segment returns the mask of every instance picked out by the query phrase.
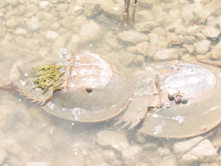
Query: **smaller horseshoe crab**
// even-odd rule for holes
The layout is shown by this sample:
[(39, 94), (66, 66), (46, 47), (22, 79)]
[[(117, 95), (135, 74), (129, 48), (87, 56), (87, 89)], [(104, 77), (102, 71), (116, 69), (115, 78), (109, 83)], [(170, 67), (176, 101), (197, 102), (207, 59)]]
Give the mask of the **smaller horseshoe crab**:
[(108, 62), (97, 55), (89, 52), (85, 52), (82, 54), (77, 54), (73, 56), (69, 54), (65, 54), (62, 62), (60, 60), (50, 60), (24, 64), (18, 68), (21, 73), (21, 77), (13, 83), (23, 95), (42, 105), (42, 109), (53, 115), (61, 118), (83, 122), (95, 122), (104, 121), (113, 117), (121, 113), (126, 107), (132, 94), (133, 88), (133, 80), (131, 75), (124, 67), (112, 62)]
[[(215, 99), (219, 97), (221, 90), (221, 79), (220, 77), (221, 69), (207, 65), (196, 63), (188, 63), (176, 61), (152, 64), (139, 68), (132, 72), (121, 65), (107, 58), (102, 58), (95, 54), (88, 52), (81, 54), (77, 54), (73, 56), (67, 53), (62, 55), (63, 59), (41, 61), (25, 64), (19, 67), (21, 77), (16, 81), (12, 83), (20, 93), (36, 102), (40, 103), (43, 110), (55, 116), (73, 121), (84, 122), (98, 122), (110, 119), (120, 114), (119, 119), (115, 125), (123, 123), (121, 127), (130, 129), (140, 124), (138, 131), (139, 132), (158, 137), (182, 138), (195, 136), (209, 131), (220, 123), (221, 109), (221, 103)], [(200, 131), (203, 126), (207, 130)]]

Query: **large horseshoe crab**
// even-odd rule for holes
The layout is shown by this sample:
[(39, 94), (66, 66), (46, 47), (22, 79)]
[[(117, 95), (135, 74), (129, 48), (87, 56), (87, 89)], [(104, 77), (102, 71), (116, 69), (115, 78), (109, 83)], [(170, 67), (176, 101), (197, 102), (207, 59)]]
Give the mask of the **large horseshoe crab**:
[[(81, 54), (77, 54), (73, 56), (66, 54), (63, 55), (63, 60), (48, 60), (24, 64), (18, 67), (21, 74), (20, 78), (12, 83), (20, 93), (41, 105), (42, 109), (55, 116), (66, 119), (81, 122), (98, 122), (110, 119), (119, 115), (117, 124), (121, 123), (121, 127), (132, 128), (140, 124), (139, 132), (158, 137), (182, 138), (195, 136), (206, 132), (218, 125), (221, 121), (221, 104), (218, 99), (221, 92), (221, 70), (215, 67), (199, 63), (189, 63), (176, 61), (156, 63), (137, 69), (132, 72), (121, 65), (109, 59), (102, 58), (95, 54), (88, 52)], [(2, 86), (1, 89), (7, 89)]]

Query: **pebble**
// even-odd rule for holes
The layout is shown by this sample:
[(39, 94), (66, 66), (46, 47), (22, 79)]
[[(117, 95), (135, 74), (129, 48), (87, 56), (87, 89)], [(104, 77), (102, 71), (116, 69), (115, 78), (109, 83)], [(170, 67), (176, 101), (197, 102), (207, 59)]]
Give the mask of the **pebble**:
[(122, 151), (122, 158), (125, 164), (129, 166), (134, 166), (139, 160), (140, 162), (140, 160), (142, 153), (142, 147), (137, 145), (134, 145), (130, 147), (125, 150)]
[(194, 48), (197, 54), (203, 55), (207, 53), (208, 53), (211, 43), (211, 41), (209, 40), (204, 40), (200, 41), (196, 43), (194, 43)]
[(26, 166), (52, 166), (52, 164), (48, 162), (30, 162), (26, 163)]
[(8, 154), (0, 145), (0, 165), (2, 165), (4, 161), (8, 156)]
[(136, 44), (136, 49), (137, 51), (145, 56), (147, 56), (149, 52), (149, 47), (150, 47), (148, 42), (144, 42)]
[(1, 145), (4, 149), (6, 151), (10, 154), (15, 156), (19, 156), (22, 151), (22, 147), (16, 143), (16, 141), (12, 139), (4, 139), (6, 140), (2, 140), (0, 143)]
[(207, 26), (202, 29), (201, 30), (202, 34), (207, 37), (210, 38), (217, 38), (219, 36), (220, 32), (220, 30), (218, 28), (209, 26)]
[(137, 43), (144, 42), (149, 40), (149, 36), (145, 34), (140, 33), (133, 30), (128, 30), (130, 31), (123, 31), (122, 33), (118, 33), (117, 37), (122, 41), (136, 44)]
[(51, 2), (45, 1), (40, 1), (39, 4), (40, 8), (45, 9), (50, 3)]
[(80, 39), (80, 43), (83, 44), (90, 42), (92, 42), (98, 40), (101, 36), (101, 30), (99, 25), (93, 21), (88, 22), (87, 24), (83, 24), (81, 27), (79, 35)]
[(180, 55), (180, 51), (178, 49), (170, 48), (172, 49), (168, 49), (157, 51), (154, 56), (154, 60), (158, 62), (159, 61), (167, 61), (179, 59), (178, 58)]
[(218, 43), (212, 48), (211, 53), (211, 58), (215, 59), (216, 60), (221, 60), (221, 42)]
[(27, 29), (30, 31), (37, 31), (40, 27), (40, 22), (38, 18), (39, 17), (33, 16), (31, 19), (26, 22)]
[(78, 148), (76, 148), (68, 150), (65, 152), (60, 156), (58, 158), (56, 162), (56, 165), (59, 166), (63, 166), (61, 165), (68, 166), (84, 166), (84, 156), (80, 151)]

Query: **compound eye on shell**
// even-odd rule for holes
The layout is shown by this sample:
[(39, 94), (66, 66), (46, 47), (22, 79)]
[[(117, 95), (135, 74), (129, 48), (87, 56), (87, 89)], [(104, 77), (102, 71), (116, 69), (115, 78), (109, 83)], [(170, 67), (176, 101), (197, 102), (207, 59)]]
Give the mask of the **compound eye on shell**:
[(94, 90), (91, 88), (86, 88), (86, 90), (89, 94), (90, 93)]

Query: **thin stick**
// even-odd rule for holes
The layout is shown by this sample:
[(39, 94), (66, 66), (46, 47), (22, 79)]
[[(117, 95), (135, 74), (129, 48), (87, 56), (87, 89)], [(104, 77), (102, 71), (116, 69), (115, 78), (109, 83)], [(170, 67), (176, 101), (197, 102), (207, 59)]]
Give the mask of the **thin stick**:
[(180, 160), (182, 157), (184, 155), (197, 146), (203, 141), (214, 134), (221, 129), (218, 127), (216, 127), (218, 128), (213, 131), (209, 133), (205, 136), (199, 141), (189, 148), (183, 151), (182, 152), (182, 153), (175, 158), (178, 160)]
[(126, 22), (127, 28), (130, 24), (129, 13), (130, 0), (124, 0), (124, 11), (122, 17), (122, 19), (120, 25), (123, 30)]
[(137, 0), (135, 0), (133, 8), (132, 21), (132, 25), (134, 28), (135, 24), (135, 20), (136, 6), (138, 5)]

